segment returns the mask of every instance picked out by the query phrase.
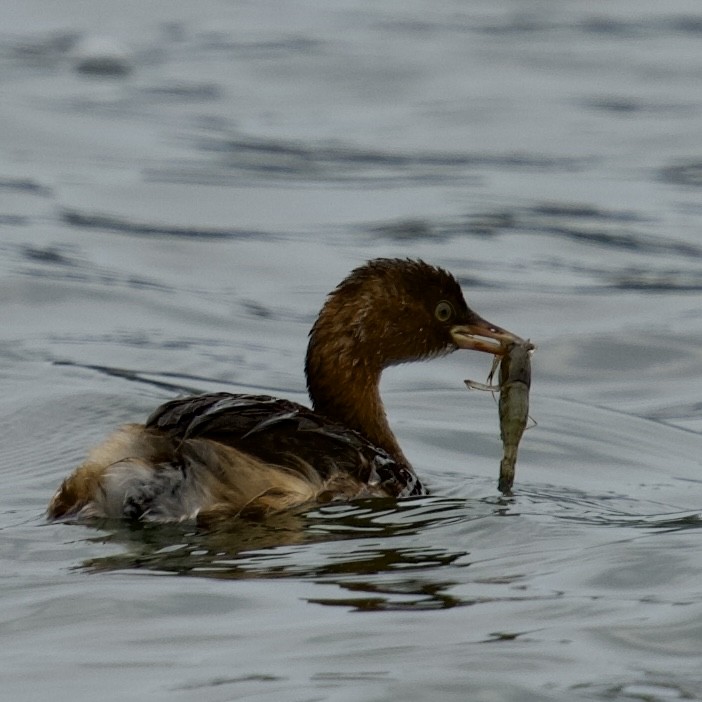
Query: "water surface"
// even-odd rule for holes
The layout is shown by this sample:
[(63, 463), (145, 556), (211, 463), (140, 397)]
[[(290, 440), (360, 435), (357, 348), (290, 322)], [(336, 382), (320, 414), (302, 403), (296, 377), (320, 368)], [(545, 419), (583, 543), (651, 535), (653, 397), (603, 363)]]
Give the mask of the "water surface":
[[(6, 488), (0, 496), (0, 680), (7, 699), (145, 700), (643, 700), (702, 699), (701, 501), (702, 167), (699, 127), (702, 116), (702, 14), (697, 2), (468, 2), (297, 3), (283, 8), (274, 2), (60, 3), (9, 0), (0, 33), (2, 164), (0, 168), (0, 471)], [(179, 526), (46, 524), (42, 513), (53, 489), (94, 443), (119, 422), (142, 420), (159, 402), (190, 391), (270, 392), (305, 402), (302, 367), (307, 331), (326, 293), (354, 266), (373, 256), (419, 256), (453, 270), (480, 314), (537, 342), (532, 395), (534, 426), (523, 439), (514, 498), (504, 500), (496, 490), (500, 452), (496, 407), (487, 393), (466, 393), (462, 378), (484, 378), (490, 361), (466, 354), (389, 370), (382, 381), (389, 413), (403, 447), (432, 490), (428, 497), (313, 507), (214, 535)]]

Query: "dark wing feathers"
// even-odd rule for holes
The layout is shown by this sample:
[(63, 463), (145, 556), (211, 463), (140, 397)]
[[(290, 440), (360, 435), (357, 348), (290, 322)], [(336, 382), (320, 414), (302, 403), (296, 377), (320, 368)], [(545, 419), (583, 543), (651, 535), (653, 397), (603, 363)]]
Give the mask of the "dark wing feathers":
[(162, 405), (147, 419), (146, 427), (163, 431), (175, 439), (208, 438), (244, 451), (264, 461), (296, 470), (301, 470), (301, 460), (312, 466), (325, 479), (340, 469), (367, 483), (382, 484), (392, 495), (422, 494), (423, 488), (409, 467), (398, 464), (384, 451), (374, 446), (358, 433), (335, 423), (297, 403), (268, 396), (222, 393), (212, 393), (203, 395), (173, 400)]
[(229, 418), (226, 425), (233, 435), (248, 432), (260, 417), (269, 417), (277, 413), (278, 407), (281, 403), (294, 404), (267, 396), (245, 395), (236, 395), (221, 392), (176, 399), (163, 404), (150, 415), (146, 422), (147, 427), (156, 428), (183, 439), (206, 435), (207, 429), (224, 416)]

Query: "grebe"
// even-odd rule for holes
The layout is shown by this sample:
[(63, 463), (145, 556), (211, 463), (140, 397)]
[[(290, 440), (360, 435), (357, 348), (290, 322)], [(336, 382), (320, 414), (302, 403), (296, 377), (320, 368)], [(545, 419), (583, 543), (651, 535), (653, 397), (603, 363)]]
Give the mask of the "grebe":
[(203, 526), (220, 525), (237, 517), (257, 518), (304, 503), (369, 496), (410, 496), (426, 492), (390, 429), (379, 393), (380, 374), (387, 366), (444, 355), (460, 348), (499, 354), (519, 337), (481, 318), (467, 306), (459, 284), (450, 273), (419, 260), (375, 259), (352, 271), (328, 297), (310, 333), (305, 370), (313, 410), (294, 402), (261, 395), (214, 393), (172, 400), (157, 408), (144, 424), (127, 424), (108, 437), (60, 486), (47, 507), (50, 519), (124, 518), (152, 522), (194, 520)]

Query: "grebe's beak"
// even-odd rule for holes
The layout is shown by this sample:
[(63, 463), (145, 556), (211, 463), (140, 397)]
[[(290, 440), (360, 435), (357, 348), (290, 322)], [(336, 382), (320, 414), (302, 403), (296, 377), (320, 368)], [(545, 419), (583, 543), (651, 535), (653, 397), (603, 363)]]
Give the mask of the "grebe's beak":
[(518, 336), (476, 315), (471, 316), (471, 323), (458, 325), (451, 328), (450, 332), (454, 343), (460, 348), (481, 351), (497, 355), (503, 355), (508, 345), (512, 343), (520, 343), (525, 341)]

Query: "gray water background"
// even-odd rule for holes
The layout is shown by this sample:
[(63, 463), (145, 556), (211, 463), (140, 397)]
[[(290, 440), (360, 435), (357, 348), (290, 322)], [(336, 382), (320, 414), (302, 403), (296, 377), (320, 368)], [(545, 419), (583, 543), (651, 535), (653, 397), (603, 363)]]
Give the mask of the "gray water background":
[[(698, 1), (596, 0), (298, 2), (5, 0), (0, 11), (0, 556), (0, 697), (9, 700), (330, 700), (702, 700), (702, 437), (702, 8)], [(531, 412), (538, 423), (523, 439), (514, 500), (500, 499), (496, 487), (500, 447), (495, 406), (488, 394), (466, 392), (462, 378), (484, 379), (490, 359), (469, 353), (389, 370), (382, 381), (389, 414), (404, 449), (433, 491), (430, 497), (323, 507), (215, 537), (184, 526), (164, 528), (46, 524), (42, 513), (54, 488), (93, 444), (120, 422), (141, 420), (160, 402), (185, 391), (265, 391), (305, 402), (302, 366), (307, 331), (327, 292), (354, 266), (376, 255), (421, 257), (454, 271), (481, 315), (536, 341)]]

